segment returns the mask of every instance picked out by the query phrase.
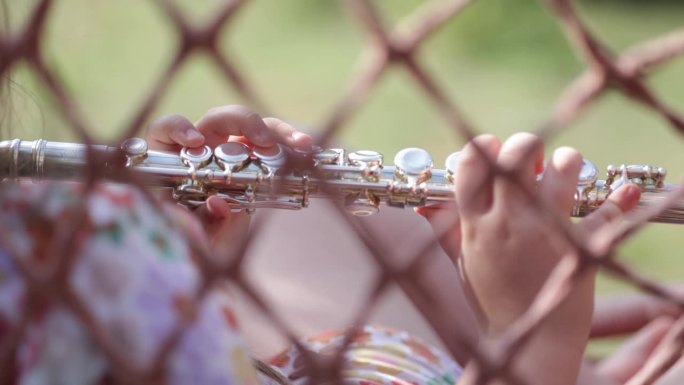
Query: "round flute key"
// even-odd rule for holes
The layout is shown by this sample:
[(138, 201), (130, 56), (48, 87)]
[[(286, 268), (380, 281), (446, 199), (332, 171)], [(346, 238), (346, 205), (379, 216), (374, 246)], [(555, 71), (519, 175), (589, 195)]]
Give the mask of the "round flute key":
[(350, 165), (357, 166), (364, 166), (369, 167), (378, 166), (382, 166), (383, 162), (383, 156), (380, 152), (365, 150), (362, 150), (349, 153), (347, 157)]
[(190, 148), (186, 147), (182, 148), (180, 155), (182, 160), (184, 164), (190, 167), (199, 168), (203, 167), (207, 165), (211, 162), (213, 154), (211, 149), (207, 146), (202, 146), (204, 147)]
[(451, 154), (446, 158), (445, 163), (445, 168), (447, 172), (448, 180), (453, 182), (453, 178), (455, 174), (457, 166), (458, 163), (461, 155), (460, 151)]
[(217, 163), (221, 169), (236, 172), (245, 168), (250, 163), (250, 150), (245, 144), (238, 142), (227, 142), (220, 145), (214, 149), (214, 156)]
[(407, 148), (398, 152), (394, 159), (396, 170), (396, 175), (399, 179), (413, 182), (417, 184), (428, 180), (431, 176), (431, 171), (433, 166), (433, 162), (432, 158), (428, 152), (419, 148)]
[(292, 153), (299, 156), (313, 156), (323, 151), (323, 149), (319, 146), (313, 145), (309, 148), (301, 148), (295, 147), (291, 149)]
[(262, 164), (270, 168), (277, 168), (281, 167), (286, 164), (287, 158), (287, 153), (285, 147), (279, 144), (275, 146), (271, 147), (255, 147), (252, 151), (257, 158), (260, 162)]
[(135, 165), (140, 163), (146, 158), (148, 149), (148, 144), (144, 139), (136, 137), (126, 139), (121, 145), (120, 148), (127, 157), (127, 167)]
[(314, 153), (313, 158), (320, 164), (328, 165), (335, 164), (339, 164), (341, 155), (343, 154), (343, 150), (337, 149), (322, 149), (317, 146), (319, 150), (318, 152)]
[(578, 186), (593, 186), (598, 179), (598, 170), (596, 166), (591, 162), (583, 158), (583, 164), (580, 171), (578, 178)]
[(142, 156), (146, 155), (148, 148), (148, 144), (144, 139), (137, 137), (127, 139), (122, 143), (120, 147), (126, 155), (133, 157)]
[(295, 174), (300, 175), (302, 173), (306, 173), (310, 171), (319, 163), (316, 159), (316, 155), (322, 152), (322, 147), (314, 145), (306, 148), (295, 147), (289, 149), (289, 160), (290, 164), (288, 166)]

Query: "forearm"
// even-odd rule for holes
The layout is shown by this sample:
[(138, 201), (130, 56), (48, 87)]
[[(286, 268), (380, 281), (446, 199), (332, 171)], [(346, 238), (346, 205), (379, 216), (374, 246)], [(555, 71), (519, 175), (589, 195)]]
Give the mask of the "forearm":
[[(594, 283), (593, 285), (594, 273), (583, 278), (569, 295), (538, 327), (534, 328), (530, 337), (514, 354), (511, 367), (514, 374), (529, 384), (552, 385), (572, 385), (577, 383), (584, 354), (590, 331), (593, 305)], [(505, 334), (515, 320), (519, 319), (527, 308), (515, 314), (497, 315), (510, 321), (503, 323), (500, 318), (493, 328), (490, 324), (489, 330), (490, 337), (495, 339)], [(473, 384), (475, 372), (469, 367), (459, 384)], [(492, 384), (504, 384), (509, 383), (502, 380)]]
[[(577, 383), (584, 353), (584, 344), (564, 339), (553, 340), (548, 338), (544, 332), (533, 336), (513, 357), (510, 371), (516, 378), (520, 378), (524, 383), (534, 385), (573, 385)], [(459, 381), (459, 385), (471, 385), (476, 383), (477, 371), (475, 365), (469, 364)], [(505, 380), (505, 375), (503, 379), (496, 380), (487, 383), (497, 385), (510, 384), (511, 382)]]

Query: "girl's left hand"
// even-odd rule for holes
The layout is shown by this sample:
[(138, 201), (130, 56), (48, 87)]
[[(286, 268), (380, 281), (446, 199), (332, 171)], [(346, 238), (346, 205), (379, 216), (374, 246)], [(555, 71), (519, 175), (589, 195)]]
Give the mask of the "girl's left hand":
[[(184, 147), (196, 148), (206, 145), (213, 148), (227, 141), (239, 141), (251, 146), (267, 149), (275, 146), (279, 143), (289, 147), (308, 148), (312, 143), (311, 137), (297, 130), (289, 124), (277, 118), (262, 118), (254, 111), (246, 107), (235, 105), (228, 105), (210, 109), (194, 124), (181, 115), (165, 115), (150, 123), (146, 136), (149, 148), (155, 150), (178, 152)], [(249, 222), (248, 216), (243, 212), (232, 212), (229, 204), (217, 197), (213, 196), (208, 198), (205, 205), (195, 210), (195, 214), (203, 225), (212, 245), (232, 241), (247, 229)]]

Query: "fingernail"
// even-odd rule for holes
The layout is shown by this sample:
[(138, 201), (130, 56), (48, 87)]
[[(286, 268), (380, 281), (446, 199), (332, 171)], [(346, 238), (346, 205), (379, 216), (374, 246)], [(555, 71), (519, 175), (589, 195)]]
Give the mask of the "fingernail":
[(627, 183), (617, 188), (615, 191), (619, 193), (619, 197), (617, 202), (621, 207), (628, 208), (632, 207), (634, 203), (638, 202), (641, 193), (641, 189), (636, 185), (631, 183)]
[(203, 135), (201, 134), (197, 131), (193, 129), (187, 129), (182, 134), (184, 138), (188, 141), (196, 141), (202, 139), (203, 139)]
[(302, 148), (307, 148), (305, 149), (311, 148), (311, 144), (309, 140), (305, 140), (309, 138), (310, 137), (306, 134), (302, 133), (298, 131), (294, 131), (291, 136), (292, 140), (294, 146)]
[(633, 184), (626, 184), (628, 185), (623, 186), (629, 190), (626, 193), (629, 199), (638, 199), (641, 193), (641, 190), (637, 185)]

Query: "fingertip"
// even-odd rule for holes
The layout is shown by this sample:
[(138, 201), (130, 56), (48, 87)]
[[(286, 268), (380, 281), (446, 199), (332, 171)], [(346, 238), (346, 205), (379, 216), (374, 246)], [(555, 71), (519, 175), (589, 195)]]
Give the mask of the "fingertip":
[(193, 126), (184, 131), (182, 134), (185, 138), (189, 145), (198, 146), (199, 146), (203, 144), (205, 139), (203, 135)]
[(630, 183), (626, 186), (625, 186), (627, 198), (624, 198), (632, 205), (636, 205), (639, 201), (641, 197), (641, 188), (635, 184)]
[(537, 160), (535, 163), (535, 173), (537, 176), (542, 175), (546, 167), (543, 157), (541, 159), (537, 159)]
[(278, 139), (278, 141), (291, 147), (310, 149), (313, 143), (312, 137), (299, 131), (291, 124), (281, 119), (272, 117), (263, 118), (264, 123), (269, 129), (271, 134)]
[(613, 202), (617, 204), (620, 209), (624, 212), (629, 211), (636, 207), (639, 202), (641, 194), (641, 190), (636, 184), (628, 183), (615, 190), (609, 197)]
[(494, 165), (501, 149), (501, 142), (494, 135), (484, 134), (474, 138), (465, 146), (459, 157), (454, 178), (454, 190), (457, 205), (462, 208), (462, 214), (467, 215), (484, 212), (489, 209), (492, 203), (492, 188), (493, 178), (490, 172), (490, 166)]
[(414, 208), (414, 211), (419, 215), (424, 218), (428, 221), (430, 221), (434, 216), (441, 208), (438, 206), (433, 206), (431, 207), (418, 207)]
[(211, 196), (206, 200), (207, 216), (212, 220), (223, 220), (229, 217), (231, 213), (230, 205), (222, 199), (216, 196)]
[(578, 175), (582, 165), (583, 159), (579, 151), (571, 147), (559, 147), (554, 152), (552, 156), (552, 162), (555, 168), (561, 173), (575, 176)]
[(497, 160), (497, 164), (503, 169), (508, 170), (518, 170), (522, 172), (522, 175), (529, 176), (531, 180), (537, 174), (538, 166), (543, 161), (544, 151), (543, 141), (537, 136), (533, 134), (525, 132), (520, 132), (512, 135), (502, 144)]
[(580, 153), (572, 147), (560, 147), (554, 151), (546, 167), (538, 189), (540, 199), (546, 207), (564, 216), (570, 212), (575, 202), (574, 196), (577, 190), (578, 178), (582, 165), (582, 158)]
[(491, 134), (481, 134), (472, 139), (466, 146), (466, 148), (479, 147), (484, 150), (485, 154), (494, 154), (494, 149), (498, 149), (501, 147), (501, 143), (497, 137)]
[(274, 146), (277, 144), (278, 140), (277, 136), (272, 131), (265, 120), (256, 112), (246, 107), (238, 106), (237, 108), (241, 111), (245, 117), (246, 122), (245, 126), (240, 128), (240, 130), (246, 138), (247, 137), (255, 146), (268, 147)]
[[(596, 232), (606, 224), (623, 219), (625, 214), (636, 207), (638, 205), (641, 193), (640, 189), (636, 184), (629, 183), (620, 187), (611, 193), (606, 200), (600, 207), (585, 218), (582, 222), (585, 230), (590, 233)], [(602, 249), (609, 243), (599, 243), (596, 250), (596, 254), (600, 254), (606, 251)], [(602, 237), (594, 237), (597, 241)]]
[(204, 141), (204, 137), (198, 132), (190, 121), (181, 115), (175, 114), (168, 114), (160, 117), (151, 122), (147, 131), (146, 138), (149, 148), (155, 150), (172, 151), (177, 150), (183, 146), (200, 146)]
[(313, 144), (313, 140), (311, 136), (307, 134), (298, 131), (294, 131), (292, 134), (291, 139), (292, 137), (292, 143), (293, 147), (302, 148), (311, 148)]
[(195, 124), (198, 130), (206, 136), (206, 144), (213, 147), (225, 142), (230, 136), (245, 136), (256, 145), (267, 147), (275, 145), (276, 139), (272, 134), (260, 116), (254, 111), (249, 108), (238, 105), (226, 105), (209, 109)]
[(550, 161), (549, 170), (549, 175), (543, 176), (549, 180), (556, 179), (551, 182), (559, 183), (558, 179), (562, 179), (563, 185), (576, 186), (581, 168), (583, 163), (583, 159), (580, 153), (576, 149), (569, 147), (558, 147), (553, 153)]
[(474, 164), (481, 165), (488, 163), (495, 163), (496, 159), (501, 148), (501, 142), (495, 136), (488, 134), (484, 134), (476, 137), (468, 143), (466, 145), (461, 153), (458, 163), (458, 169), (466, 169), (470, 167)]
[(179, 144), (186, 147), (198, 147), (203, 145), (205, 140), (204, 136), (193, 126), (187, 127), (181, 130), (175, 131), (171, 133), (172, 138)]
[(190, 235), (200, 242), (206, 242), (205, 234), (200, 223), (188, 207), (177, 203), (172, 203), (168, 202), (162, 206), (166, 213), (177, 226), (189, 232)]

